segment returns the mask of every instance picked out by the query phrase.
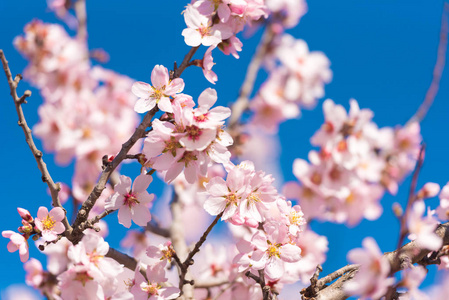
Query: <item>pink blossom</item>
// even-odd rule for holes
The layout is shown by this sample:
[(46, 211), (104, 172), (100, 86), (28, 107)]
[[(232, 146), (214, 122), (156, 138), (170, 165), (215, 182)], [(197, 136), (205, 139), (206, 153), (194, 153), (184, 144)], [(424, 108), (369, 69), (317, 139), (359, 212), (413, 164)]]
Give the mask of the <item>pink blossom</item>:
[(17, 208), (17, 210), (22, 219), (28, 222), (32, 222), (33, 220), (33, 218), (28, 210), (21, 208)]
[(20, 259), (22, 262), (26, 262), (29, 258), (29, 248), (28, 243), (24, 236), (18, 233), (14, 232), (10, 230), (7, 230), (2, 232), (2, 236), (10, 239), (10, 241), (7, 245), (7, 248), (10, 253), (14, 252), (18, 250), (19, 250)]
[(38, 289), (45, 279), (42, 264), (37, 259), (33, 258), (32, 258), (24, 264), (24, 268), (27, 273), (25, 278), (26, 282), (28, 285)]
[(99, 270), (95, 268), (93, 264), (85, 265), (72, 265), (68, 270), (58, 276), (60, 290), (62, 299), (73, 300), (82, 299), (91, 300), (104, 299), (105, 297), (103, 288), (100, 283), (102, 281), (103, 277)]
[(218, 80), (216, 73), (212, 71), (212, 67), (216, 64), (213, 62), (212, 51), (212, 50), (216, 48), (216, 46), (210, 46), (206, 51), (203, 58), (202, 63), (202, 65), (203, 73), (206, 79), (213, 84)]
[(422, 266), (412, 266), (404, 270), (402, 275), (402, 279), (400, 285), (407, 288), (409, 290), (400, 298), (406, 300), (413, 300), (411, 299), (420, 300), (426, 300), (430, 299), (425, 293), (421, 292), (418, 288), (419, 286), (425, 278), (427, 274), (427, 269)]
[(161, 283), (163, 283), (168, 280), (165, 276), (164, 264), (159, 263), (155, 265), (149, 266), (147, 268), (146, 273), (148, 280), (144, 278), (140, 272), (139, 268), (136, 269), (134, 283), (130, 291), (134, 296), (136, 300), (155, 300), (174, 299), (178, 297), (180, 293), (179, 289), (175, 287), (162, 287)]
[(390, 270), (390, 265), (387, 259), (383, 255), (374, 239), (370, 237), (366, 237), (362, 243), (364, 248), (359, 248), (351, 250), (348, 254), (348, 260), (354, 263), (362, 265), (352, 281), (347, 282), (344, 286), (344, 290), (351, 295), (360, 295), (362, 299), (375, 299), (379, 298), (385, 294), (389, 286), (395, 282), (394, 278), (388, 278)]
[(184, 29), (182, 33), (185, 39), (186, 44), (190, 46), (195, 47), (200, 45), (209, 46), (219, 44), (223, 40), (231, 37), (232, 33), (230, 28), (223, 24), (213, 24), (212, 19), (208, 16), (202, 15), (196, 7), (192, 5), (188, 5), (184, 13), (184, 18), (188, 28)]
[(264, 224), (265, 233), (261, 231), (257, 231), (251, 240), (251, 244), (255, 246), (256, 249), (251, 256), (251, 268), (255, 270), (264, 269), (265, 275), (271, 280), (276, 280), (282, 277), (284, 273), (284, 263), (291, 263), (299, 261), (301, 257), (301, 249), (297, 245), (291, 244), (287, 238), (287, 231), (285, 227), (281, 226), (276, 222), (269, 222)]
[(132, 87), (132, 92), (139, 98), (134, 107), (134, 110), (139, 113), (143, 113), (149, 111), (157, 105), (160, 111), (173, 112), (172, 106), (169, 98), (180, 92), (184, 89), (184, 81), (180, 78), (170, 80), (167, 68), (161, 65), (156, 65), (151, 74), (151, 78), (152, 86), (144, 82), (135, 82)]
[(440, 186), (436, 183), (428, 182), (417, 192), (417, 197), (421, 199), (430, 198), (434, 197), (439, 194), (440, 190)]
[(425, 204), (423, 200), (417, 200), (413, 205), (407, 216), (407, 226), (410, 233), (408, 238), (415, 241), (418, 246), (427, 249), (436, 251), (441, 247), (442, 243), (442, 239), (436, 235), (434, 231), (439, 223), (433, 216), (433, 212), (429, 210), (427, 217), (423, 217), (426, 208)]
[(172, 244), (169, 240), (163, 244), (161, 244), (158, 246), (154, 246), (152, 245), (148, 247), (146, 252), (149, 257), (154, 259), (158, 262), (164, 261), (170, 263), (175, 252), (173, 248)]
[(440, 220), (445, 220), (449, 219), (449, 183), (447, 183), (442, 189), (439, 196), (440, 200), (440, 203), (436, 210), (437, 215)]
[(47, 207), (40, 207), (37, 214), (37, 218), (35, 220), (36, 228), (42, 233), (42, 238), (46, 241), (53, 241), (57, 239), (57, 235), (63, 233), (65, 230), (65, 228), (61, 221), (65, 218), (65, 213), (63, 209), (59, 207), (54, 207), (49, 213)]
[(213, 177), (206, 185), (206, 189), (210, 196), (204, 203), (204, 208), (210, 215), (217, 215), (223, 212), (222, 220), (227, 220), (234, 216), (237, 212), (241, 201), (246, 198), (248, 191), (247, 181), (245, 177), (245, 173), (242, 169), (235, 167), (228, 171), (226, 181), (220, 177)]
[(154, 198), (154, 194), (150, 194), (146, 191), (152, 180), (151, 175), (141, 174), (135, 180), (131, 190), (131, 180), (128, 176), (121, 175), (118, 183), (114, 186), (115, 194), (108, 198), (106, 202), (105, 208), (114, 210), (118, 209), (118, 215), (119, 223), (128, 228), (131, 226), (131, 219), (139, 226), (145, 226), (151, 219), (151, 215), (148, 206)]
[(237, 52), (241, 52), (243, 44), (242, 43), (237, 37), (233, 36), (228, 39), (221, 42), (218, 46), (221, 51), (226, 55), (232, 54), (236, 59), (240, 58)]

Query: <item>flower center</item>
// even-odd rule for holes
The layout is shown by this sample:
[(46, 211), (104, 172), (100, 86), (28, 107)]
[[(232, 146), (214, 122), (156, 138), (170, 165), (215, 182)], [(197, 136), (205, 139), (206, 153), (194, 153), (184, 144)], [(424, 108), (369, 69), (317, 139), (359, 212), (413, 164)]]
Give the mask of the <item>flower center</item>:
[(162, 260), (166, 259), (170, 262), (171, 262), (171, 258), (172, 258), (175, 252), (173, 248), (170, 246), (168, 246), (166, 250), (161, 250), (163, 256), (162, 256), (160, 260)]
[(202, 133), (202, 131), (201, 129), (194, 125), (190, 126), (186, 126), (186, 131), (189, 138), (190, 139), (194, 141), (198, 140)]
[(233, 204), (237, 206), (237, 203), (238, 199), (237, 195), (234, 194), (236, 193), (231, 193), (227, 195), (226, 198), (227, 203), (226, 206), (230, 206), (228, 205)]
[(198, 159), (193, 153), (193, 152), (186, 151), (183, 155), (183, 157), (177, 162), (184, 162), (186, 168), (187, 167), (188, 167), (191, 161), (194, 161)]
[(154, 87), (151, 88), (153, 88), (153, 92), (151, 96), (157, 100), (156, 102), (158, 102), (161, 98), (163, 95), (162, 91)]
[(170, 140), (166, 141), (165, 142), (165, 148), (163, 151), (163, 153), (168, 152), (170, 152), (174, 158), (176, 155), (176, 150), (182, 147), (180, 143), (177, 141), (176, 141), (175, 137), (170, 137)]
[(249, 205), (250, 204), (254, 204), (261, 201), (259, 195), (256, 193), (252, 192), (248, 197), (248, 207)]
[(47, 215), (45, 219), (42, 221), (43, 229), (45, 230), (49, 230), (53, 229), (54, 225), (55, 225), (55, 221), (53, 219), (50, 215)]
[(132, 207), (139, 203), (140, 203), (137, 198), (137, 195), (132, 192), (128, 192), (124, 197), (124, 205), (126, 205), (131, 208)]
[(292, 225), (300, 225), (304, 224), (304, 221), (302, 212), (299, 213), (295, 211), (292, 211), (289, 216), (289, 220)]
[(267, 250), (266, 250), (268, 254), (269, 258), (275, 256), (279, 258), (280, 258), (280, 254), (279, 250), (280, 244), (276, 244), (274, 245), (268, 240), (267, 239), (267, 244), (269, 245)]
[(87, 273), (87, 271), (84, 271), (84, 272), (77, 273), (74, 279), (81, 282), (83, 286), (85, 286), (86, 282), (94, 279)]
[(202, 27), (199, 29), (198, 30), (202, 37), (210, 35), (210, 27)]
[(158, 290), (162, 287), (156, 283), (144, 282), (142, 282), (140, 286), (142, 290), (149, 294), (150, 295), (158, 295)]
[(203, 122), (207, 120), (208, 120), (208, 118), (207, 114), (202, 114), (204, 115), (194, 116), (195, 121), (199, 122)]

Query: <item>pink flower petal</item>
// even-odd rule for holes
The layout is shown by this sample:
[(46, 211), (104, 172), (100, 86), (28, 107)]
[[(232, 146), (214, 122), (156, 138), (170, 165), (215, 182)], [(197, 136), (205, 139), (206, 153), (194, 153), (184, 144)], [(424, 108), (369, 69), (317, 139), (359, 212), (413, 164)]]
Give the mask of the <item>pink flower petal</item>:
[(123, 206), (119, 209), (118, 214), (119, 223), (123, 225), (124, 227), (129, 228), (131, 225), (131, 212), (129, 208), (125, 206)]
[(64, 210), (60, 207), (54, 207), (49, 213), (50, 217), (52, 217), (54, 221), (59, 222), (63, 220), (65, 216)]
[(170, 99), (167, 97), (163, 97), (159, 100), (158, 104), (158, 108), (162, 111), (169, 112), (169, 113), (173, 113), (173, 110)]
[(48, 214), (48, 209), (46, 207), (40, 206), (42, 207), (39, 207), (37, 215), (37, 218), (42, 219), (44, 219)]
[(225, 199), (222, 197), (209, 197), (205, 202), (203, 207), (208, 213), (214, 216), (217, 215), (223, 211), (226, 207), (226, 199)]
[(147, 99), (149, 96), (153, 91), (152, 87), (148, 83), (142, 82), (135, 82), (132, 86), (132, 90), (133, 94), (140, 98)]
[(140, 193), (146, 191), (153, 179), (151, 175), (141, 174), (135, 178), (132, 189), (133, 192)]
[(156, 106), (156, 101), (153, 99), (147, 99), (139, 98), (137, 102), (135, 103), (134, 110), (138, 113), (144, 113), (151, 110), (152, 109)]
[(139, 205), (135, 207), (133, 211), (134, 212), (133, 219), (133, 220), (137, 225), (142, 226), (146, 226), (147, 224), (151, 219), (151, 215), (149, 209), (143, 205)]
[(168, 85), (169, 81), (169, 76), (167, 68), (161, 65), (156, 65), (153, 69), (151, 75), (151, 80), (153, 87), (161, 91), (163, 87)]

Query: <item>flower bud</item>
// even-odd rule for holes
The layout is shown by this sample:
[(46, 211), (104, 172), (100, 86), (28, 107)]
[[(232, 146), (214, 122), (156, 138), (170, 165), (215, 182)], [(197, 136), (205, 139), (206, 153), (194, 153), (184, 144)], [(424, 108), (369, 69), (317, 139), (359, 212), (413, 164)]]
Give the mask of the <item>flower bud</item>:
[(17, 210), (19, 214), (22, 218), (24, 220), (28, 222), (32, 222), (33, 221), (33, 217), (31, 215), (28, 210), (21, 208), (17, 208)]
[(431, 198), (437, 196), (440, 191), (440, 187), (439, 185), (435, 183), (429, 182), (424, 185), (420, 191), (418, 191), (417, 196), (420, 199)]

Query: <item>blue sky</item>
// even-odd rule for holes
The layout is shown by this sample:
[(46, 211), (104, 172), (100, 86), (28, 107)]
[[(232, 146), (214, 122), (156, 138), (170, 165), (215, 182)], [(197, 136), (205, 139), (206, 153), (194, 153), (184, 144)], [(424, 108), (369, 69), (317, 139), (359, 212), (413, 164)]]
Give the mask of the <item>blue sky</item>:
[[(381, 127), (403, 124), (412, 116), (420, 104), (431, 81), (438, 42), (443, 1), (393, 0), (348, 0), (344, 1), (322, 0), (308, 3), (309, 9), (297, 28), (288, 31), (294, 36), (305, 40), (311, 50), (323, 51), (331, 61), (333, 81), (325, 87), (326, 97), (348, 108), (349, 98), (356, 98), (361, 108), (370, 108), (375, 114), (374, 121)], [(180, 62), (189, 49), (180, 33), (185, 26), (181, 13), (186, 2), (177, 0), (171, 1), (98, 1), (87, 1), (88, 15), (89, 48), (104, 48), (112, 59), (104, 66), (136, 79), (149, 82), (150, 73), (155, 64), (162, 64), (170, 68), (175, 60)], [(16, 207), (25, 207), (34, 215), (41, 204), (49, 207), (50, 202), (33, 158), (24, 140), (4, 76), (0, 74), (0, 136), (3, 143), (0, 147), (0, 154), (3, 159), (0, 179), (3, 196), (0, 230), (15, 229), (20, 225), (20, 218), (16, 212)], [(318, 233), (328, 236), (330, 248), (324, 274), (346, 264), (346, 254), (349, 249), (360, 246), (364, 236), (373, 236), (384, 252), (394, 250), (397, 240), (398, 223), (392, 215), (390, 209), (393, 202), (405, 203), (410, 182), (407, 178), (396, 196), (386, 196), (382, 201), (385, 213), (378, 221), (364, 221), (358, 227), (349, 229), (342, 225), (328, 224), (313, 224)], [(436, 100), (422, 124), (422, 134), (427, 147), (427, 155), (419, 181), (419, 186), (429, 181), (444, 185), (449, 179), (448, 135), (449, 123), (449, 75), (444, 71)], [(35, 18), (50, 22), (59, 22), (46, 7), (45, 1), (25, 0), (18, 5), (15, 1), (0, 1), (0, 48), (4, 50), (14, 74), (22, 72), (27, 63), (12, 46), (13, 38), (22, 33), (25, 24)], [(288, 121), (280, 126), (280, 140), (282, 147), (279, 164), (284, 181), (294, 180), (291, 169), (294, 158), (306, 158), (311, 148), (309, 139), (322, 123), (321, 101), (315, 110), (303, 111), (301, 119)], [(216, 52), (214, 70), (218, 76), (218, 82), (213, 88), (217, 89), (220, 105), (227, 105), (236, 99), (247, 65), (261, 36), (258, 31), (250, 40), (243, 38), (243, 51), (239, 60)], [(10, 254), (6, 250), (7, 239), (1, 238), (0, 245), (3, 272), (0, 272), (0, 290), (13, 283), (24, 282), (24, 272), (17, 253)], [(211, 84), (205, 80), (199, 68), (188, 68), (183, 75), (186, 85), (186, 92), (196, 97)], [(38, 121), (37, 108), (42, 101), (37, 90), (22, 82), (18, 90), (32, 89), (33, 95), (24, 109), (29, 123), (34, 124)], [(55, 181), (70, 181), (73, 166), (62, 168), (54, 164), (52, 155), (44, 156)], [(117, 226), (116, 236), (122, 237), (125, 231)], [(117, 247), (119, 240), (110, 237), (108, 241)], [(430, 284), (434, 279), (431, 273), (425, 284)], [(31, 254), (41, 257), (34, 248)], [(154, 192), (160, 196), (161, 188)], [(437, 201), (429, 201), (434, 207)], [(256, 84), (262, 82), (262, 75)]]

